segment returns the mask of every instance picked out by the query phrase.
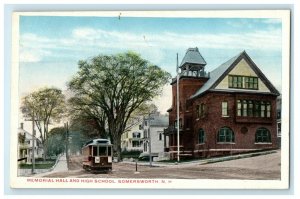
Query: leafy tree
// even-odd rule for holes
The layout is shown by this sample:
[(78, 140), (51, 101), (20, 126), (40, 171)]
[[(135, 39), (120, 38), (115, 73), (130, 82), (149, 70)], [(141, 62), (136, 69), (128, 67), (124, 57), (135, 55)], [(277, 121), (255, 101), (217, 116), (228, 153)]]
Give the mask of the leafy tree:
[(49, 124), (52, 122), (58, 122), (63, 115), (65, 108), (65, 97), (60, 89), (54, 88), (47, 88), (47, 87), (31, 93), (23, 98), (22, 103), (21, 109), (23, 114), (25, 118), (30, 119), (34, 118), (35, 124), (37, 128), (40, 133), (40, 139), (41, 139), (44, 151), (44, 159), (46, 158), (47, 150), (47, 143)]
[(51, 156), (54, 155), (56, 156), (64, 152), (65, 151), (66, 137), (65, 128), (61, 127), (56, 127), (58, 128), (54, 128), (49, 131), (49, 136), (47, 140), (47, 155)]
[(107, 122), (106, 117), (102, 109), (98, 106), (93, 105), (93, 104), (89, 99), (82, 97), (81, 98), (77, 97), (73, 97), (68, 100), (69, 109), (69, 113), (71, 121), (71, 127), (73, 130), (81, 132), (87, 136), (91, 138), (97, 137), (106, 138), (108, 137), (108, 133), (106, 127)]
[(161, 94), (162, 88), (170, 79), (170, 74), (164, 71), (157, 66), (152, 64), (135, 53), (131, 52), (109, 56), (105, 55), (99, 55), (89, 60), (79, 61), (79, 70), (76, 76), (68, 83), (69, 89), (75, 93), (75, 98), (81, 99), (81, 106), (86, 106), (93, 110), (97, 109), (103, 111), (107, 120), (108, 133), (110, 133), (115, 155), (117, 155), (119, 160), (121, 159), (121, 136), (125, 129), (128, 121), (133, 113), (137, 109), (147, 102), (149, 102), (156, 96)]

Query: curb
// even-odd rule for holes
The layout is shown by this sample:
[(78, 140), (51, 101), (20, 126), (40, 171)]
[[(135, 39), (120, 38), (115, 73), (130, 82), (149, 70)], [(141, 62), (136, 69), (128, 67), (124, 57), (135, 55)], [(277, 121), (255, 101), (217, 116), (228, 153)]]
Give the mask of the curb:
[[(269, 151), (265, 151), (257, 152), (253, 153), (241, 154), (230, 156), (213, 158), (209, 159), (198, 160), (187, 162), (182, 162), (178, 164), (176, 163), (168, 163), (152, 162), (152, 167), (166, 167), (170, 166), (187, 165), (191, 165), (195, 164), (199, 165), (210, 164), (220, 162), (228, 161), (237, 159), (248, 158), (257, 156), (270, 154), (278, 152), (278, 150), (271, 150)], [(138, 162), (138, 165), (143, 166), (150, 166), (149, 163), (150, 162)], [(122, 163), (132, 164), (136, 164), (135, 162), (131, 162), (123, 161)]]

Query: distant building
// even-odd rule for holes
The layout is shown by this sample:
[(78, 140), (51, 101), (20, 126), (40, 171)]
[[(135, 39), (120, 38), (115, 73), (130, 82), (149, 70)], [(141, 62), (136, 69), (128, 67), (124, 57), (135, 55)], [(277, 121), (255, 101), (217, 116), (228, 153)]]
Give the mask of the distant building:
[[(43, 150), (41, 141), (37, 138), (33, 138), (32, 134), (28, 133), (27, 131), (23, 129), (23, 123), (21, 123), (21, 125), (19, 129), (18, 130), (18, 140), (19, 138), (18, 145), (18, 161), (22, 163), (26, 163), (31, 164), (32, 160), (32, 150), (35, 150), (34, 151), (34, 155), (35, 159), (40, 158), (44, 157), (43, 156), (44, 151)], [(33, 141), (35, 147), (33, 148)]]
[(168, 116), (167, 115), (163, 115), (158, 112), (156, 112), (147, 117), (145, 117), (143, 123), (142, 130), (143, 128), (143, 151), (142, 156), (144, 155), (148, 156), (150, 153), (150, 146), (151, 148), (151, 153), (153, 157), (157, 157), (161, 155), (163, 155), (159, 153), (164, 153), (164, 146), (168, 146), (169, 142), (168, 138), (169, 137), (164, 135), (164, 129), (168, 126), (169, 122)]
[[(197, 48), (189, 48), (186, 53), (179, 67), (181, 68), (179, 83), (175, 77), (172, 82), (172, 107), (168, 110), (169, 114), (169, 126), (165, 131), (165, 135), (169, 136), (169, 146), (165, 146), (165, 151), (169, 152), (172, 159), (177, 159), (177, 123), (179, 122), (179, 138), (180, 156), (185, 157), (204, 157), (224, 155), (253, 151), (278, 148), (277, 141), (277, 122), (276, 99), (279, 93), (245, 51), (242, 52), (222, 64), (210, 73), (205, 72), (206, 62)], [(179, 85), (179, 108), (180, 116), (177, 122), (177, 104), (176, 100), (177, 92), (177, 82)]]
[(276, 102), (277, 108), (276, 106), (277, 116), (277, 134), (278, 146), (281, 147), (281, 115), (282, 99), (280, 95), (277, 99), (277, 104)]
[(122, 134), (121, 141), (121, 147), (122, 151), (142, 151), (143, 149), (143, 131), (141, 130), (140, 129), (141, 122), (139, 122), (131, 128), (130, 131), (128, 131)]

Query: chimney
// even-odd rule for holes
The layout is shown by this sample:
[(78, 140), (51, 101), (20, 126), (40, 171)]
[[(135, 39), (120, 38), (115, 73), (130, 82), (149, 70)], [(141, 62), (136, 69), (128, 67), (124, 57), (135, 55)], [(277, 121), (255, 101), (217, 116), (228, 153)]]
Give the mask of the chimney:
[(23, 131), (23, 125), (25, 124), (21, 123), (20, 122), (20, 127)]

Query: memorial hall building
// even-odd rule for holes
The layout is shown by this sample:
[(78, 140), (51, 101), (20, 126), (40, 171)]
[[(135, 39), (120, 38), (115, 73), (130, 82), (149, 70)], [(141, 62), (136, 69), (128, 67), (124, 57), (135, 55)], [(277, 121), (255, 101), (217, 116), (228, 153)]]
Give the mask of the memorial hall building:
[[(180, 150), (180, 156), (196, 158), (227, 155), (261, 150), (274, 149), (278, 147), (277, 138), (276, 99), (280, 94), (245, 51), (242, 52), (225, 62), (211, 72), (205, 72), (206, 62), (197, 48), (189, 48), (186, 53), (180, 65), (179, 82), (176, 77), (171, 81), (172, 89), (172, 107), (168, 110), (169, 116), (169, 126), (164, 131), (164, 136), (169, 136), (167, 148), (165, 146), (165, 152), (169, 152), (172, 160), (177, 158), (177, 122), (179, 122)], [(179, 87), (179, 121), (177, 121), (177, 83)]]

